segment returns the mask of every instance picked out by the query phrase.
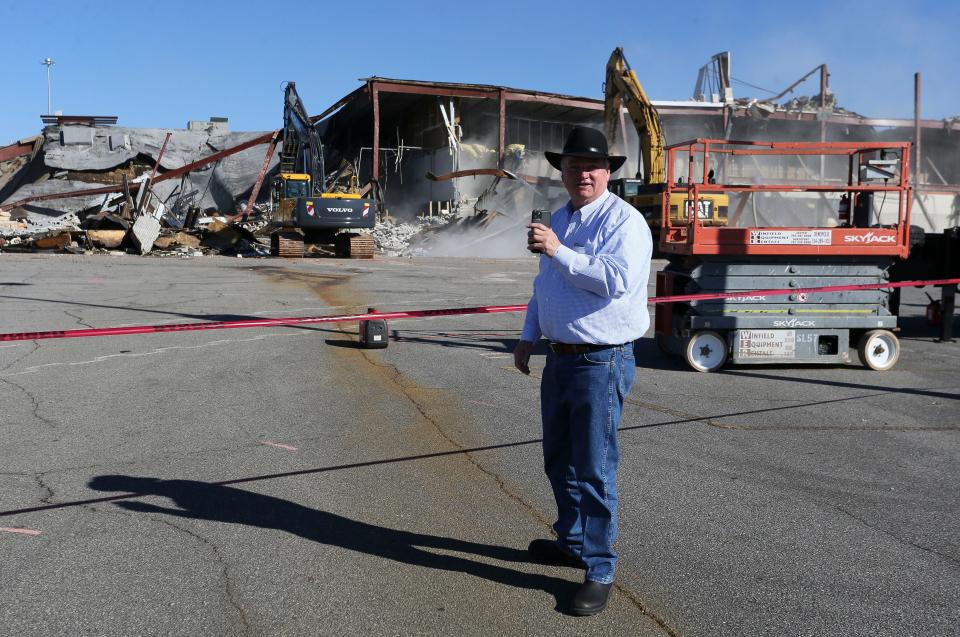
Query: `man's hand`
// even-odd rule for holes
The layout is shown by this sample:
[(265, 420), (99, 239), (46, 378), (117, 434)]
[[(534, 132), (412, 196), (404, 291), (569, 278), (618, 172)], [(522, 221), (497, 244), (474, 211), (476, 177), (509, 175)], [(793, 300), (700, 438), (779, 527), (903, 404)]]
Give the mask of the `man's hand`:
[(533, 223), (526, 225), (529, 229), (528, 234), (528, 248), (531, 252), (548, 254), (548, 256), (552, 257), (561, 244), (555, 233), (549, 228), (539, 223)]
[(520, 340), (517, 344), (514, 350), (514, 364), (517, 369), (524, 374), (529, 375), (530, 372), (528, 364), (533, 348), (533, 343), (529, 341)]

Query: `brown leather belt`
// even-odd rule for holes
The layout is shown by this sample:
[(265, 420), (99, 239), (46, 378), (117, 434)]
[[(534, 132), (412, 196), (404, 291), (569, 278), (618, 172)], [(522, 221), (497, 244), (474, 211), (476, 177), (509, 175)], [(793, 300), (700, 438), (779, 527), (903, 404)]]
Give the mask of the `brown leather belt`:
[(557, 343), (551, 342), (548, 347), (552, 352), (565, 355), (578, 354), (593, 352), (616, 346), (612, 345), (580, 344), (573, 344)]

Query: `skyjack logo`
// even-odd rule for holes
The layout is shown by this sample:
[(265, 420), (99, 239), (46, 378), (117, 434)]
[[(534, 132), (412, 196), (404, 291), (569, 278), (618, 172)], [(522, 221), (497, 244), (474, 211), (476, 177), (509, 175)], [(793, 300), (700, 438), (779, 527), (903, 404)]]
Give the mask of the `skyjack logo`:
[(812, 320), (802, 320), (795, 318), (787, 320), (780, 320), (774, 321), (774, 327), (794, 328), (799, 327), (814, 327), (816, 323)]
[(763, 296), (755, 295), (753, 296), (739, 296), (727, 297), (726, 301), (735, 302), (750, 302), (765, 301), (767, 297)]
[(843, 238), (846, 243), (864, 243), (868, 244), (875, 243), (894, 243), (896, 239), (895, 235), (879, 235), (873, 232), (869, 232), (861, 235), (847, 235)]

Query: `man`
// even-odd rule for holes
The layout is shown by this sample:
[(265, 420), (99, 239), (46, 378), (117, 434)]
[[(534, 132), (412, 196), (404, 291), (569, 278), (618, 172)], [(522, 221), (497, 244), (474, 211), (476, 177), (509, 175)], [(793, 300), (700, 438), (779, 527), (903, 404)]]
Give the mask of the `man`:
[(616, 473), (618, 458), (617, 430), (623, 403), (635, 376), (633, 344), (648, 329), (647, 286), (652, 248), (651, 232), (640, 212), (606, 189), (610, 174), (622, 165), (626, 157), (609, 155), (605, 135), (591, 128), (574, 127), (561, 153), (544, 153), (551, 165), (561, 171), (562, 180), (571, 200), (552, 214), (550, 227), (537, 223), (528, 224), (528, 250), (542, 254), (520, 340), (514, 351), (515, 366), (526, 375), (533, 344), (543, 335), (550, 343), (541, 383), (544, 466), (555, 496), (559, 516), (553, 526), (558, 540), (537, 539), (530, 543), (529, 552), (541, 562), (586, 568), (585, 580), (574, 596), (569, 610), (576, 615), (591, 615), (604, 610), (614, 578), (616, 555), (612, 548), (617, 534), (617, 504)]

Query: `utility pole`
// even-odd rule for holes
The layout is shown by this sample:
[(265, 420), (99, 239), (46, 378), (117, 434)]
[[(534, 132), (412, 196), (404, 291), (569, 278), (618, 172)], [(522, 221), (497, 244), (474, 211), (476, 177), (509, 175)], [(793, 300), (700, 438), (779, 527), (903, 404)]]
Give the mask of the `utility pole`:
[(40, 63), (47, 67), (48, 99), (48, 107), (47, 114), (50, 115), (51, 113), (51, 66), (55, 63), (53, 59), (48, 57), (43, 59)]

